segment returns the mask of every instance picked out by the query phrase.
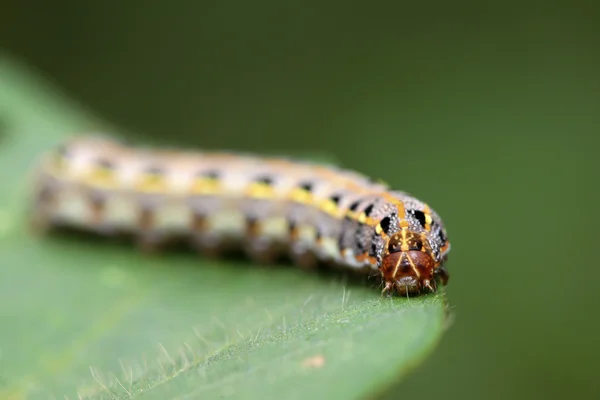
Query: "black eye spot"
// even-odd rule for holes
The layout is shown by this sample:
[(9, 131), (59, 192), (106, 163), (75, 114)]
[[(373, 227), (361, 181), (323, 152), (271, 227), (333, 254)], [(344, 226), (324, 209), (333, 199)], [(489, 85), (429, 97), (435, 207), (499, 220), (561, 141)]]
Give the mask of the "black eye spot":
[(374, 241), (371, 245), (370, 255), (372, 256), (376, 255), (377, 251), (377, 247)]
[(390, 227), (391, 223), (391, 218), (389, 217), (385, 217), (380, 221), (380, 225), (384, 233), (389, 234)]
[(370, 215), (373, 210), (374, 206), (375, 205), (371, 204), (369, 205), (365, 208), (364, 213), (367, 217)]
[(310, 192), (313, 190), (313, 184), (309, 182), (304, 182), (299, 185), (301, 189), (305, 191)]
[(340, 203), (341, 197), (338, 195), (334, 195), (330, 197), (330, 200), (336, 204), (336, 205)]
[(355, 212), (358, 207), (360, 203), (360, 201), (357, 201), (353, 203), (349, 206), (349, 211)]
[(426, 218), (424, 213), (422, 211), (416, 210), (411, 210), (412, 215), (414, 216), (422, 227), (425, 227), (426, 222)]
[(446, 243), (447, 239), (446, 235), (445, 234), (441, 228), (438, 232), (438, 236), (440, 240), (442, 243)]
[(269, 176), (261, 176), (256, 179), (256, 182), (259, 183), (270, 186), (273, 184), (273, 178)]

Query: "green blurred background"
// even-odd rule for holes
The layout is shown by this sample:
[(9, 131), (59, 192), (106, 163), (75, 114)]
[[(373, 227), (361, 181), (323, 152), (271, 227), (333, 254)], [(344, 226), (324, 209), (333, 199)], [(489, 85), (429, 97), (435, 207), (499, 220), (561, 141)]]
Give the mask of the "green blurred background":
[(146, 140), (170, 144), (264, 152), (330, 154), (346, 166), (380, 178), (429, 202), (445, 219), (453, 246), (449, 264), (451, 278), (448, 290), (456, 320), (431, 358), (385, 398), (503, 399), (508, 398), (600, 398), (600, 381), (597, 370), (600, 353), (600, 336), (597, 246), (600, 127), (600, 6), (594, 3), (476, 3), (435, 1), (420, 5), (396, 2), (250, 2), (240, 1), (170, 2), (159, 1), (87, 2), (71, 0), (36, 4), (4, 0), (0, 15), (0, 46), (55, 80), (60, 87), (114, 124)]

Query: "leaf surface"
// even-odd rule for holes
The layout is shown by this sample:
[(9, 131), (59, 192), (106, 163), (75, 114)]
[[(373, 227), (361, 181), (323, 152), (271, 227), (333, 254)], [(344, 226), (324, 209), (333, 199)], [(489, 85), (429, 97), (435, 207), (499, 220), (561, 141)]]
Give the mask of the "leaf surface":
[(73, 132), (98, 129), (109, 126), (53, 89), (47, 82), (0, 55), (0, 339), (0, 397), (11, 399), (85, 398), (98, 399), (208, 399), (217, 398), (248, 399), (267, 398), (290, 399), (316, 398), (343, 399), (361, 398), (388, 388), (432, 351), (444, 331), (447, 304), (443, 293), (415, 298), (383, 298), (371, 281), (355, 282), (341, 274), (320, 274), (305, 272), (286, 264), (266, 268), (241, 259), (213, 260), (187, 251), (172, 251), (157, 255), (141, 254), (132, 245), (73, 235), (35, 236), (27, 227), (29, 173), (38, 155)]

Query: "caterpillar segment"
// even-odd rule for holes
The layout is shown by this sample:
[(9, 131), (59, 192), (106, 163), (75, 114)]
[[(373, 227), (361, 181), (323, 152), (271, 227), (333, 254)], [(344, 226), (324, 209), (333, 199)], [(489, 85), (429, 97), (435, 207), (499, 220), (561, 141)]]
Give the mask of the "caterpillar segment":
[(216, 256), (229, 249), (241, 249), (251, 258), (261, 263), (270, 263), (285, 254), (303, 268), (312, 268), (319, 263), (327, 263), (366, 273), (375, 271), (381, 276), (383, 293), (403, 295), (436, 291), (439, 284), (447, 284), (449, 275), (444, 265), (451, 249), (441, 217), (431, 207), (405, 192), (390, 190), (388, 186), (353, 171), (307, 162), (234, 153), (168, 150), (132, 147), (105, 136), (86, 135), (75, 137), (43, 155), (36, 170), (32, 219), (37, 228), (73, 227), (103, 235), (131, 235), (143, 250), (158, 249), (172, 241), (184, 240), (203, 253)]

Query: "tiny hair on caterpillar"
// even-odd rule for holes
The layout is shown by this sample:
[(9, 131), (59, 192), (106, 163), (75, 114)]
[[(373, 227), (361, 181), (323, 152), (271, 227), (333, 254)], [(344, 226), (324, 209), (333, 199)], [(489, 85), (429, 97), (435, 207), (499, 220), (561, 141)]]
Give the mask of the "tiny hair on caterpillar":
[(228, 152), (206, 152), (199, 150), (177, 150), (129, 146), (109, 136), (92, 134), (75, 136), (41, 155), (34, 176), (32, 222), (40, 229), (68, 227), (106, 236), (130, 235), (144, 248), (155, 248), (174, 240), (185, 241), (203, 253), (217, 253), (226, 248), (240, 248), (253, 259), (266, 264), (281, 255), (286, 255), (305, 268), (319, 263), (333, 264), (359, 272), (374, 273), (381, 277), (382, 293), (403, 295), (436, 292), (439, 284), (447, 285), (449, 277), (445, 264), (451, 247), (442, 219), (429, 205), (405, 192), (391, 189), (385, 184), (353, 171), (312, 162)]

